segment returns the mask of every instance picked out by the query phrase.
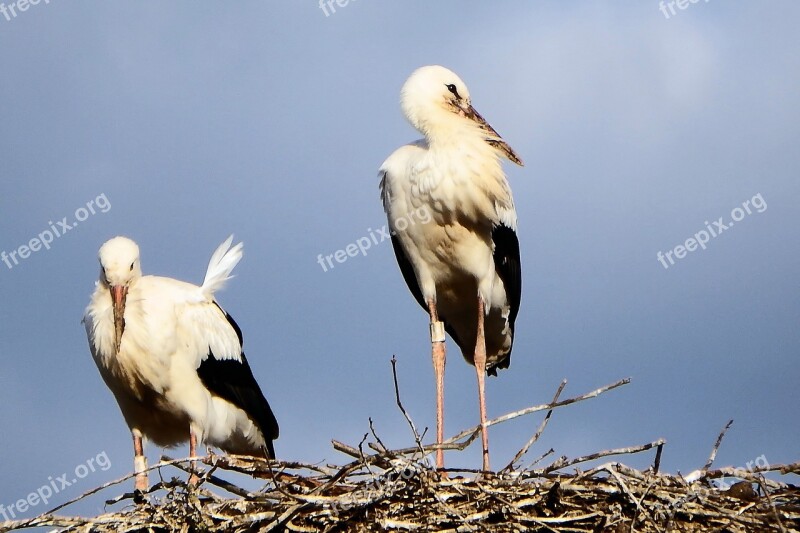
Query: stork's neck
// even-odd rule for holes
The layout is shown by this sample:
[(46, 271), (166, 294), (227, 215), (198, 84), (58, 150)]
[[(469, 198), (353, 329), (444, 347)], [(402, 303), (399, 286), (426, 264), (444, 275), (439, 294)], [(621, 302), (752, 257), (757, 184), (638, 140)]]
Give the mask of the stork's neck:
[(489, 220), (496, 221), (498, 207), (513, 209), (511, 194), (502, 166), (499, 152), (486, 141), (483, 135), (458, 134), (445, 135), (428, 140), (428, 149), (419, 166), (420, 174), (416, 179), (417, 191), (447, 205), (451, 212), (467, 213), (467, 217), (476, 221)]
[(462, 140), (472, 138), (484, 138), (485, 134), (475, 123), (458, 115), (451, 113), (438, 112), (428, 120), (422, 121), (416, 125), (418, 130), (425, 136), (430, 145), (434, 145), (442, 142), (451, 143), (455, 140)]
[(458, 166), (465, 165), (469, 166), (478, 165), (485, 171), (502, 175), (501, 164), (501, 154), (486, 141), (486, 134), (478, 128), (467, 128), (457, 129), (440, 128), (426, 134), (426, 140), (431, 154), (435, 154), (438, 160), (451, 160), (452, 164)]

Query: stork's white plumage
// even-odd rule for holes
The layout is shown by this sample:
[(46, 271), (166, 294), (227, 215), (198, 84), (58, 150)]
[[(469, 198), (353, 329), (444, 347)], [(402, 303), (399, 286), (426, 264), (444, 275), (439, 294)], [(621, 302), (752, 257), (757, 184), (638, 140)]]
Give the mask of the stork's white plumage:
[[(444, 329), (448, 332), (468, 362), (476, 366), (483, 447), (483, 470), (489, 471), (489, 458), (484, 385), (484, 374), (496, 375), (496, 369), (509, 367), (515, 324), (521, 296), (520, 256), (516, 228), (517, 219), (511, 192), (500, 162), (502, 156), (517, 164), (523, 164), (512, 149), (472, 106), (469, 92), (463, 81), (453, 72), (441, 66), (426, 66), (415, 71), (404, 84), (401, 93), (401, 105), (407, 119), (425, 138), (395, 150), (380, 168), (381, 195), (391, 230), (395, 254), (406, 283), (420, 305), (430, 313), (432, 352), (437, 388), (437, 443), (443, 442), (443, 378), (445, 362)], [(443, 450), (437, 450), (437, 468), (444, 468)], [(427, 216), (414, 218), (420, 209), (427, 211)]]
[(202, 287), (165, 277), (142, 276), (138, 245), (127, 237), (114, 237), (100, 248), (101, 273), (84, 318), (91, 352), (103, 379), (114, 395), (133, 436), (135, 454), (136, 490), (147, 490), (142, 438), (147, 438), (160, 446), (173, 446), (189, 440), (191, 457), (195, 457), (197, 441), (201, 441), (231, 453), (274, 456), (272, 441), (278, 437), (278, 424), (253, 375), (242, 349), (242, 336), (239, 327), (214, 299), (214, 293), (221, 288), (242, 256), (242, 243), (232, 247), (232, 236), (220, 245), (211, 258)]

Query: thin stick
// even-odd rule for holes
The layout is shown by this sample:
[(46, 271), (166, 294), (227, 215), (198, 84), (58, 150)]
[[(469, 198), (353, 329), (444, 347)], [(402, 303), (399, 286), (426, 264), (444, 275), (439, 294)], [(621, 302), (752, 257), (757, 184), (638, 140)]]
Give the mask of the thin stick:
[[(534, 406), (501, 416), (485, 423), (487, 427), (532, 413), (564, 406), (595, 397), (603, 393), (630, 383), (631, 378), (625, 378), (614, 383), (597, 389), (588, 393), (559, 402)], [(482, 426), (478, 425), (466, 430), (445, 441), (443, 444), (449, 444), (457, 441), (473, 433), (480, 431)]]
[(381, 448), (375, 451), (384, 452), (388, 451), (388, 449), (381, 440), (378, 436), (374, 428), (373, 420), (369, 416), (369, 424), (370, 430), (378, 445)]
[(416, 444), (423, 455), (425, 454), (422, 443), (422, 439), (412, 420), (403, 406), (400, 397), (397, 372), (396, 366), (397, 362), (395, 355), (393, 355), (391, 361), (392, 370), (395, 393), (397, 407), (401, 410), (413, 433)]
[[(661, 530), (652, 518), (649, 512), (641, 506), (641, 500), (637, 500), (627, 485), (613, 466), (607, 469), (607, 470), (616, 481), (618, 485), (637, 509), (637, 513), (631, 521), (630, 531), (634, 532), (634, 525), (640, 512), (652, 523), (658, 533), (661, 533)], [(649, 491), (650, 487), (646, 490)], [(644, 498), (643, 494), (642, 501)]]
[(633, 454), (648, 450), (665, 443), (664, 439), (659, 440), (639, 446), (620, 448), (603, 451), (587, 455), (570, 460), (562, 460), (560, 459), (542, 470), (542, 473), (548, 473), (581, 463), (613, 455)]
[[(525, 455), (532, 445), (539, 439), (545, 428), (552, 414), (553, 409), (549, 409), (547, 413), (536, 432), (531, 438), (518, 452), (514, 457), (500, 472), (503, 472), (512, 470), (515, 463)], [(552, 405), (557, 401), (567, 383), (565, 378), (560, 384), (551, 402)]]
[[(200, 477), (202, 481), (206, 481), (242, 498), (248, 499), (252, 499), (256, 497), (254, 494), (232, 483), (212, 475), (213, 468), (214, 469), (220, 468), (218, 464), (211, 465), (212, 470), (207, 471)], [(181, 464), (174, 465), (185, 472), (190, 474), (193, 472), (190, 467), (186, 467)]]
[[(535, 406), (524, 409), (501, 416), (487, 422), (487, 427), (532, 413), (564, 406), (595, 397), (603, 393), (630, 383), (630, 378), (626, 378), (609, 385), (604, 386), (585, 394), (557, 402)], [(470, 445), (480, 434), (481, 426), (477, 425), (448, 439), (441, 444), (433, 444), (425, 446), (421, 444), (421, 437), (416, 447), (399, 449), (391, 451), (397, 455), (403, 455), (419, 451), (424, 455), (428, 455), (439, 449), (461, 451)], [(333, 448), (355, 458), (359, 457), (351, 453), (356, 449), (332, 439)], [(400, 408), (416, 435), (418, 435), (412, 422), (399, 401), (399, 390), (395, 381), (396, 396)], [(380, 456), (367, 456), (367, 461), (372, 462), (380, 460)], [(463, 442), (458, 441), (467, 437)]]
[(776, 522), (780, 529), (781, 533), (788, 533), (782, 522), (779, 514), (771, 497), (767, 485), (766, 487), (765, 478), (763, 474), (759, 474), (760, 479), (759, 484), (763, 490), (764, 494), (767, 499)]
[(549, 450), (545, 452), (536, 459), (526, 467), (523, 471), (527, 471), (531, 469), (545, 458), (554, 453), (554, 449), (550, 448)]
[(660, 467), (661, 458), (663, 449), (663, 443), (657, 447), (656, 455), (654, 460), (653, 469), (653, 473), (658, 474)]
[(726, 432), (731, 426), (733, 422), (733, 419), (730, 419), (718, 436), (710, 455), (708, 460), (702, 469), (703, 473), (707, 472), (713, 463), (716, 457), (717, 452), (720, 446)]

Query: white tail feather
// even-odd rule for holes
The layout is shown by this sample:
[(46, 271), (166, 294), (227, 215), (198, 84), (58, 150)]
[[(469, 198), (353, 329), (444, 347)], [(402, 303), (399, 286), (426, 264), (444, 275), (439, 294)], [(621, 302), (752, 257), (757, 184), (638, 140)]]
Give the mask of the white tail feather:
[(230, 274), (241, 259), (243, 254), (243, 243), (239, 243), (231, 248), (233, 238), (232, 234), (228, 239), (221, 244), (215, 251), (210, 259), (206, 274), (202, 286), (203, 293), (209, 297), (222, 288), (227, 280), (231, 278)]

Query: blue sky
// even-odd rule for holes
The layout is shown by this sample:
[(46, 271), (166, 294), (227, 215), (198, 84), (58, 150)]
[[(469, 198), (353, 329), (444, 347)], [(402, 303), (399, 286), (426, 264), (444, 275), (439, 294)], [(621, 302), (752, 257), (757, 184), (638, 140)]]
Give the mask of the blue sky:
[[(633, 383), (597, 399), (557, 411), (531, 458), (550, 448), (570, 456), (665, 438), (664, 469), (685, 472), (702, 466), (721, 427), (734, 418), (717, 463), (739, 467), (763, 455), (772, 464), (798, 459), (800, 215), (800, 150), (800, 41), (797, 3), (699, 2), (666, 18), (656, 2), (387, 2), (355, 0), (327, 15), (312, 1), (215, 3), (150, 1), (117, 5), (49, 0), (0, 21), (2, 116), (0, 123), (0, 251), (13, 252), (65, 217), (78, 225), (14, 265), (0, 264), (0, 451), (0, 504), (8, 505), (103, 452), (111, 463), (53, 497), (54, 504), (132, 470), (129, 430), (92, 362), (80, 320), (98, 274), (97, 249), (108, 238), (123, 233), (140, 243), (143, 271), (200, 283), (212, 250), (231, 233), (245, 243), (245, 257), (219, 300), (245, 331), (245, 352), (282, 426), (275, 450), (282, 459), (341, 462), (329, 439), (358, 443), (372, 418), (383, 441), (399, 447), (413, 442), (394, 401), (389, 360), (397, 355), (404, 404), (420, 427), (435, 425), (434, 385), (426, 318), (402, 281), (388, 241), (325, 272), (316, 261), (384, 226), (375, 170), (395, 148), (419, 136), (401, 117), (399, 87), (415, 67), (438, 63), (455, 70), (470, 87), (474, 104), (526, 162), (525, 168), (506, 166), (518, 210), (524, 285), (512, 366), (487, 382), (490, 417), (549, 400), (563, 377), (569, 380), (564, 396), (579, 394), (630, 375)], [(452, 435), (478, 421), (474, 371), (451, 349), (446, 377), (446, 433)], [(538, 417), (492, 428), (493, 465), (504, 465), (537, 428)], [(721, 218), (728, 229), (692, 252), (674, 250)], [(478, 449), (446, 457), (449, 466), (479, 467)], [(76, 510), (94, 514), (118, 488)], [(674, 262), (665, 268), (656, 256), (670, 251)], [(78, 212), (93, 200), (107, 211)], [(651, 456), (627, 462), (645, 467)], [(162, 452), (150, 446), (151, 463)], [(45, 511), (43, 504), (21, 515)]]

